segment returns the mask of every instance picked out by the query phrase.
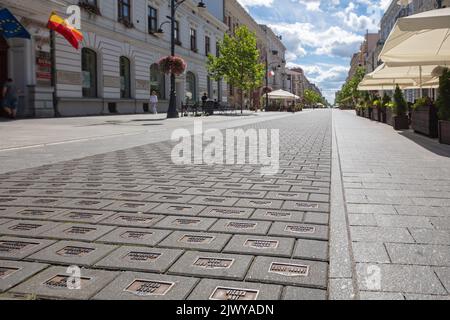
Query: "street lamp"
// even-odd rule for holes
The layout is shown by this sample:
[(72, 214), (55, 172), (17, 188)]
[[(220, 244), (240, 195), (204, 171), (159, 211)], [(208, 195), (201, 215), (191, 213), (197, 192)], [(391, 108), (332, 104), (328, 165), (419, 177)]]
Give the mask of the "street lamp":
[(277, 67), (277, 68), (281, 68), (281, 64), (280, 64), (277, 62), (269, 64), (267, 54), (266, 57), (265, 61), (266, 65), (266, 79), (265, 77), (266, 83), (266, 110), (268, 109), (269, 103), (269, 94), (268, 90), (269, 86), (269, 67), (278, 64)]
[[(171, 10), (170, 18), (168, 15), (169, 21), (162, 23), (160, 27), (157, 32), (159, 34), (163, 33), (162, 26), (167, 23), (171, 23), (171, 35), (170, 39), (171, 43), (171, 56), (175, 56), (175, 25), (176, 19), (175, 14), (180, 5), (184, 3), (187, 0), (170, 0), (171, 2), (170, 6)], [(176, 79), (175, 74), (171, 73), (170, 80), (170, 95), (169, 106), (167, 114), (167, 118), (178, 118), (178, 113), (176, 103), (176, 91), (175, 87), (176, 85)], [(197, 6), (200, 9), (206, 9), (206, 4), (201, 0), (200, 1)]]

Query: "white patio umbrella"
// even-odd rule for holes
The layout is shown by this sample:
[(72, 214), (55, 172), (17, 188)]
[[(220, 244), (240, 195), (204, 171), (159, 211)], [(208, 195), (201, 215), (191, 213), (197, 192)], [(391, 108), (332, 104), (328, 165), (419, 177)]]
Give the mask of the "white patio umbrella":
[(408, 87), (412, 87), (418, 85), (415, 81), (411, 79), (374, 79), (370, 78), (366, 75), (359, 85), (358, 88), (359, 91), (363, 91), (386, 90), (394, 90), (397, 85), (402, 89)]
[(390, 66), (408, 66), (415, 65), (419, 66), (434, 65), (450, 66), (450, 8), (442, 8), (421, 13), (398, 19), (385, 44), (379, 56), (381, 60)]
[(300, 97), (296, 95), (286, 91), (282, 90), (278, 90), (268, 93), (269, 99), (276, 99), (289, 100), (293, 100), (300, 99)]

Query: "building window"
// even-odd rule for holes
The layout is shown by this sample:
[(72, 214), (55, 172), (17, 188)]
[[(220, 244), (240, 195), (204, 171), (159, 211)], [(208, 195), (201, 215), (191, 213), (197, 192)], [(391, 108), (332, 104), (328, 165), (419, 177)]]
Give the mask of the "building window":
[(175, 42), (178, 44), (182, 43), (180, 41), (179, 21), (175, 21), (174, 23), (175, 33)]
[(220, 55), (220, 46), (219, 42), (216, 42), (216, 57), (219, 57)]
[(165, 74), (160, 71), (158, 64), (152, 64), (150, 68), (150, 90), (151, 94), (154, 90), (156, 92), (159, 99), (164, 99), (166, 98), (165, 93)]
[(131, 98), (131, 69), (130, 60), (124, 56), (120, 57), (120, 83), (121, 87), (120, 88), (121, 98)]
[(157, 32), (158, 28), (158, 24), (157, 9), (154, 8), (150, 6), (148, 8), (148, 27), (149, 33), (153, 33)]
[(195, 29), (191, 28), (190, 31), (190, 46), (192, 51), (197, 51), (197, 31)]
[(82, 91), (83, 97), (91, 97), (93, 98), (97, 97), (97, 56), (96, 52), (90, 49), (84, 48), (82, 50)]
[(120, 22), (131, 23), (131, 0), (118, 0), (118, 19)]
[(210, 99), (213, 97), (212, 84), (210, 76), (207, 76), (207, 94)]
[(186, 75), (186, 86), (185, 90), (186, 94), (186, 101), (189, 102), (196, 102), (197, 100), (196, 78), (193, 73), (189, 71)]
[(205, 36), (205, 54), (207, 57), (209, 53), (210, 55), (211, 49), (210, 37), (209, 36)]

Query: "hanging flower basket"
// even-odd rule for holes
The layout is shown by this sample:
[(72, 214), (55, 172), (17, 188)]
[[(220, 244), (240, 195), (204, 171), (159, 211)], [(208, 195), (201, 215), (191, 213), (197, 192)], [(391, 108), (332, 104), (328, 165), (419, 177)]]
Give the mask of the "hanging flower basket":
[(274, 90), (270, 87), (265, 86), (262, 90), (263, 94), (267, 94), (272, 92)]
[(186, 69), (187, 66), (185, 62), (181, 57), (173, 56), (169, 56), (162, 58), (158, 63), (160, 70), (164, 73), (168, 74), (172, 74), (172, 73), (178, 76), (182, 74), (183, 74)]

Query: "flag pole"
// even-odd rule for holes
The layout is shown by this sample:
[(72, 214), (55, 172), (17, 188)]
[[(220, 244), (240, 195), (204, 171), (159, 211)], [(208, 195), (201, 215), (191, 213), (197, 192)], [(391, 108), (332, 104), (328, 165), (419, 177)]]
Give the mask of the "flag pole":
[(54, 117), (60, 117), (60, 114), (58, 109), (57, 90), (57, 82), (56, 75), (57, 77), (56, 68), (56, 58), (55, 39), (56, 41), (55, 35), (55, 31), (51, 30), (50, 31), (50, 43), (51, 65), (51, 84), (54, 90), (53, 91), (53, 101)]

